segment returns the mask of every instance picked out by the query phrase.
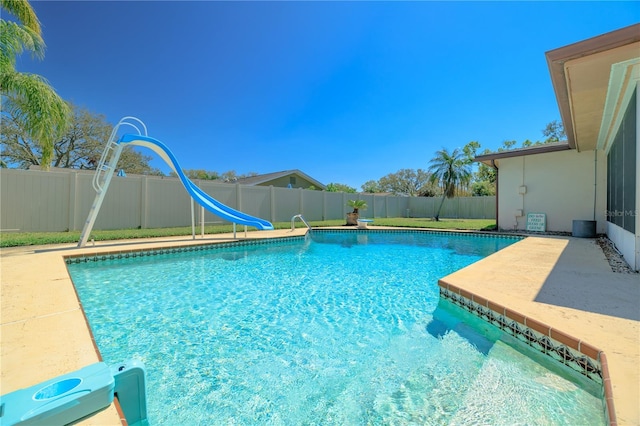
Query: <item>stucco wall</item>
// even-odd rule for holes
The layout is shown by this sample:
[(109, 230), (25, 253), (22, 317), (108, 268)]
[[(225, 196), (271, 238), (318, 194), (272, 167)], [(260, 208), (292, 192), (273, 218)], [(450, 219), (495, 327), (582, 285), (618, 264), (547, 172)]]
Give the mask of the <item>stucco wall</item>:
[[(527, 213), (546, 213), (546, 230), (572, 232), (573, 220), (594, 220), (594, 195), (595, 207), (596, 232), (606, 233), (605, 211), (606, 207), (606, 156), (602, 151), (598, 152), (596, 160), (595, 151), (578, 152), (573, 150), (499, 159), (499, 227), (503, 229), (526, 229)], [(518, 210), (522, 210), (522, 216), (516, 216)], [(593, 187), (597, 181), (597, 190)]]

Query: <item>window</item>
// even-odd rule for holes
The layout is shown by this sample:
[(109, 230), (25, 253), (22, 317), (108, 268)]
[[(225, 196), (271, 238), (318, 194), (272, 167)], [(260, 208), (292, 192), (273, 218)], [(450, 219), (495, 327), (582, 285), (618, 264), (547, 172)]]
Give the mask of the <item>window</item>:
[(635, 234), (635, 218), (638, 213), (636, 209), (636, 187), (637, 183), (636, 176), (636, 136), (637, 108), (636, 101), (637, 89), (631, 98), (622, 121), (607, 157), (607, 220), (630, 232)]

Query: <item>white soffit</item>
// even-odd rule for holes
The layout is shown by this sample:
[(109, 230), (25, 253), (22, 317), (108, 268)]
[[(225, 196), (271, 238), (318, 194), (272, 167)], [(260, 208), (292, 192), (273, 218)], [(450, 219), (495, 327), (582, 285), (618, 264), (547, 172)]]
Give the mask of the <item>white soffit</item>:
[(597, 144), (606, 100), (608, 96), (611, 79), (612, 65), (637, 60), (640, 56), (640, 43), (637, 42), (615, 48), (583, 56), (566, 61), (563, 65), (568, 93), (568, 99), (576, 148), (579, 152), (597, 149)]
[(627, 106), (634, 91), (640, 80), (640, 58), (634, 58), (627, 61), (620, 62), (612, 65), (603, 115), (597, 142), (597, 149), (604, 150), (608, 153), (618, 130), (625, 112)]

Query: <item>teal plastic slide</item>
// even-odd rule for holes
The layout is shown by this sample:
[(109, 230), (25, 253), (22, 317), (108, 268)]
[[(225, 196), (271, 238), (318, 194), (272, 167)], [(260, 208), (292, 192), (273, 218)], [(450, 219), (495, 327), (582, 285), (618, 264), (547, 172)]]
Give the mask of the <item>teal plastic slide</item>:
[(166, 145), (159, 141), (151, 137), (133, 134), (124, 134), (117, 143), (141, 146), (150, 149), (160, 156), (173, 170), (179, 177), (183, 185), (192, 198), (209, 211), (227, 221), (242, 225), (251, 226), (261, 230), (274, 230), (273, 225), (268, 221), (245, 214), (221, 203), (207, 194), (193, 183), (183, 172), (176, 158)]

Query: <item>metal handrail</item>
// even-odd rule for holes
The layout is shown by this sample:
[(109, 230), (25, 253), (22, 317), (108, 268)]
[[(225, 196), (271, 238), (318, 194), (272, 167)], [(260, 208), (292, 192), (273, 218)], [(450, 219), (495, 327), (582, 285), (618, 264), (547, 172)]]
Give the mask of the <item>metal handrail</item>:
[(311, 230), (311, 227), (301, 214), (296, 214), (298, 215), (294, 215), (291, 220), (291, 230), (293, 231), (295, 228), (294, 222), (296, 218), (298, 218), (306, 225), (309, 230)]
[[(99, 161), (96, 168), (96, 173), (94, 174), (93, 183), (94, 190), (99, 193), (103, 191), (105, 187), (109, 184), (110, 177), (108, 177), (109, 171), (116, 168), (120, 153), (118, 150), (118, 145), (117, 141), (118, 137), (118, 133), (121, 126), (129, 126), (134, 128), (138, 134), (146, 136), (147, 134), (147, 129), (145, 125), (139, 118), (128, 116), (121, 119), (115, 127), (114, 127)], [(140, 128), (130, 121), (135, 121), (139, 123), (143, 129), (141, 132)]]
[[(128, 126), (132, 127), (137, 131), (139, 135), (147, 136), (147, 129), (143, 122), (135, 117), (127, 117), (121, 119), (119, 123), (114, 127), (100, 159), (97, 165), (93, 180), (93, 187), (96, 192), (96, 196), (92, 205), (88, 216), (82, 231), (78, 247), (82, 247), (86, 245), (88, 239), (112, 178), (122, 151), (123, 147), (118, 141), (118, 132), (121, 126)], [(143, 131), (135, 124), (130, 121), (136, 121), (142, 127)]]

